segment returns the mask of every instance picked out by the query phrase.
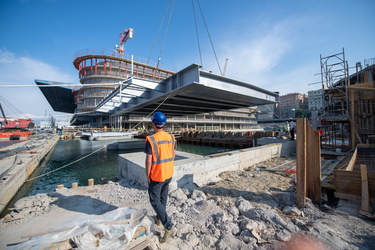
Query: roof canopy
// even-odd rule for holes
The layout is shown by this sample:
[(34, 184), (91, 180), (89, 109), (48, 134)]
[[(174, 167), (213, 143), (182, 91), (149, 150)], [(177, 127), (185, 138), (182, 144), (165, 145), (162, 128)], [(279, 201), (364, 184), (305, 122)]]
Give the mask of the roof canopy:
[[(63, 83), (41, 80), (35, 80), (35, 82), (39, 87), (39, 88), (53, 109), (54, 111), (61, 112), (70, 113), (74, 113), (75, 109), (76, 109), (76, 105), (74, 101), (74, 96), (72, 93), (72, 89), (67, 87), (62, 87)], [(53, 86), (55, 85), (60, 85), (58, 86)]]

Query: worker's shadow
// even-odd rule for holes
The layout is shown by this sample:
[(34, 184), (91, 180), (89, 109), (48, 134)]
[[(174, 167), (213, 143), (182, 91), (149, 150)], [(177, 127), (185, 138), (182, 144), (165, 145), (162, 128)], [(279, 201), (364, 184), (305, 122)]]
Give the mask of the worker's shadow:
[(64, 209), (72, 211), (77, 212), (83, 213), (91, 215), (91, 214), (100, 215), (113, 210), (117, 209), (118, 207), (107, 203), (95, 198), (89, 196), (79, 195), (65, 196), (62, 194), (56, 192), (50, 195), (53, 197), (57, 197), (59, 199), (51, 203), (52, 204)]

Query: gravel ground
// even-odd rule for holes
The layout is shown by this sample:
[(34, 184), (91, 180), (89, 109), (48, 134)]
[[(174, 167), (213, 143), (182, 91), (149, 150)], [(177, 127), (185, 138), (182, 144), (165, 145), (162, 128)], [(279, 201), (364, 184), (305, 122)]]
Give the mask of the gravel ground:
[[(221, 180), (201, 188), (195, 188), (171, 190), (167, 210), (179, 231), (175, 237), (158, 246), (162, 249), (310, 249), (374, 249), (375, 242), (375, 222), (358, 214), (359, 203), (341, 200), (335, 208), (325, 205), (320, 208), (308, 201), (306, 207), (302, 209), (295, 208), (295, 174), (290, 174), (280, 171), (268, 171), (274, 169), (282, 170), (295, 168), (295, 159), (276, 158), (251, 167), (243, 171), (223, 172), (220, 176)], [(154, 214), (148, 200), (147, 190), (134, 183), (125, 183), (121, 181), (90, 187), (80, 187), (76, 189), (67, 189), (52, 193), (26, 197), (17, 202), (14, 209), (3, 219), (0, 228), (0, 250), (27, 239), (21, 237), (32, 232), (43, 232), (70, 219), (89, 214), (99, 215), (120, 207), (127, 207), (147, 210), (149, 216)], [(157, 231), (162, 229), (155, 226)]]

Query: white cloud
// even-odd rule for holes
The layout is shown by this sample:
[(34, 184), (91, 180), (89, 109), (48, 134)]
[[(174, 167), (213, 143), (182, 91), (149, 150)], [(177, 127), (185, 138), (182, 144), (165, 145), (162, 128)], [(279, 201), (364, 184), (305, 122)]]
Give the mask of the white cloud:
[[(44, 96), (38, 88), (34, 81), (35, 79), (39, 79), (56, 81), (73, 83), (78, 81), (77, 77), (65, 73), (60, 69), (47, 63), (28, 57), (21, 57), (14, 54), (6, 49), (2, 48), (0, 50), (0, 95), (22, 112), (30, 117), (44, 116), (45, 113), (50, 114), (55, 114)], [(10, 107), (3, 104), (3, 107), (7, 116), (17, 116), (18, 114), (12, 109)], [(28, 85), (31, 87), (17, 87), (17, 85)], [(2, 87), (2, 85), (14, 85), (14, 87)]]
[(0, 52), (0, 66), (1, 64), (0, 73), (0, 84), (3, 85), (16, 84), (14, 85), (27, 84), (34, 85), (34, 79), (41, 79), (54, 80), (64, 82), (73, 82), (77, 81), (76, 77), (70, 75), (62, 72), (59, 68), (53, 66), (41, 61), (26, 57), (19, 57), (15, 55), (9, 51), (1, 47)]
[[(308, 39), (304, 37), (304, 30), (309, 22), (304, 18), (290, 17), (283, 20), (278, 20), (273, 23), (266, 22), (258, 23), (257, 28), (252, 27), (242, 28), (242, 33), (237, 35), (229, 34), (225, 34), (226, 39), (221, 41), (218, 47), (218, 54), (224, 56), (229, 59), (226, 74), (226, 76), (249, 83), (262, 88), (272, 91), (279, 91), (281, 95), (294, 92), (305, 93), (313, 88), (318, 89), (318, 84), (310, 87), (307, 84), (318, 80), (313, 77), (319, 67), (319, 60), (313, 61), (300, 54), (308, 45)], [(205, 67), (206, 70), (218, 69), (216, 62), (210, 55), (211, 60)], [(224, 60), (220, 59), (220, 64), (224, 66)]]

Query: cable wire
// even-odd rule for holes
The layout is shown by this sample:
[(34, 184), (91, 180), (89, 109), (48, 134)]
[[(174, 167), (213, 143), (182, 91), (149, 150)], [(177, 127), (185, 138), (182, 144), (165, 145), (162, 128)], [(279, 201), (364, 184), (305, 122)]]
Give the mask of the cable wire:
[(163, 38), (162, 44), (159, 55), (156, 68), (157, 70), (159, 67), (159, 65), (160, 63), (163, 50), (165, 41), (166, 41), (166, 38), (168, 31), (171, 19), (173, 13), (174, 5), (175, 1), (173, 0), (171, 1), (173, 2), (172, 5), (171, 10), (168, 21), (165, 33), (164, 36), (164, 40)]
[[(108, 145), (117, 141), (118, 140), (116, 140), (104, 145), (104, 146), (85, 156), (61, 167), (53, 170), (49, 172), (43, 174), (26, 180), (25, 182), (27, 182), (41, 177), (52, 173), (67, 167), (88, 157), (101, 150)], [(171, 91), (168, 96), (152, 111), (149, 114), (146, 118), (150, 118), (148, 117), (155, 112), (171, 95), (172, 93)], [(133, 129), (139, 125), (142, 121), (139, 122), (139, 123), (135, 125), (132, 129)]]
[(199, 53), (201, 66), (202, 65), (203, 65), (202, 55), (201, 54), (201, 50), (199, 36), (198, 28), (197, 23), (195, 9), (194, 4), (194, 0), (192, 0), (192, 3), (194, 18), (195, 25), (197, 40)]
[(81, 157), (81, 158), (76, 160), (61, 167), (53, 170), (51, 171), (40, 175), (26, 180), (25, 182), (27, 182), (44, 176), (52, 173), (67, 167), (84, 159), (92, 155), (97, 152), (98, 152), (108, 145), (117, 141), (118, 140), (115, 140), (111, 142), (98, 149), (93, 152), (90, 153), (85, 156)]
[(219, 70), (221, 75), (223, 75), (222, 72), (218, 59), (216, 53), (211, 37), (209, 32), (207, 24), (204, 17), (203, 12), (201, 8), (200, 2), (201, 1), (197, 0), (198, 5), (205, 25), (207, 33), (209, 37), (210, 42), (215, 56)]
[(146, 64), (148, 64), (151, 57), (152, 53), (153, 50), (158, 37), (161, 30), (162, 26), (164, 22), (165, 17), (169, 7), (170, 3), (171, 0), (169, 0), (163, 15), (161, 22), (159, 26), (159, 28), (155, 38), (148, 58)]
[(25, 118), (27, 118), (24, 114), (24, 112), (23, 112), (10, 102), (6, 99), (4, 97), (0, 96), (0, 100), (2, 100), (5, 105), (10, 109), (17, 115), (19, 115)]

